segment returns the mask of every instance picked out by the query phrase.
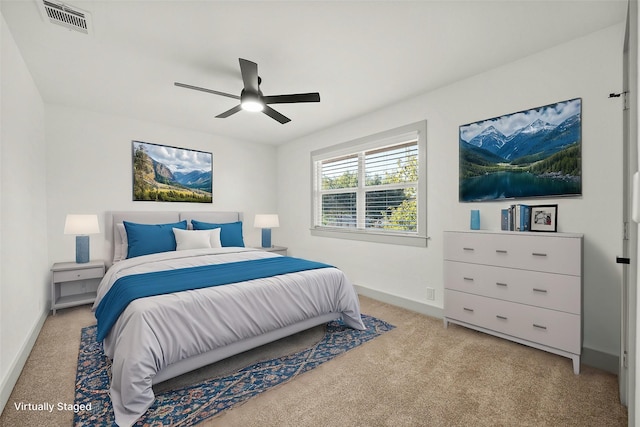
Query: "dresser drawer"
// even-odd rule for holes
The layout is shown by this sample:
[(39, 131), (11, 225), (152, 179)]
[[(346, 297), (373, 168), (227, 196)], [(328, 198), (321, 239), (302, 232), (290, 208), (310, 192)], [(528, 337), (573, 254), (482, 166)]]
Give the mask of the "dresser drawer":
[(567, 237), (543, 235), (537, 235), (533, 233), (493, 233), (471, 232), (444, 232), (444, 256), (445, 260), (482, 264), (581, 276), (581, 249), (582, 241), (581, 237)]
[(445, 317), (460, 321), (529, 341), (576, 354), (581, 354), (581, 321), (578, 315), (519, 304), (451, 290), (445, 290)]
[(102, 278), (104, 274), (104, 269), (100, 267), (95, 268), (81, 269), (63, 271), (53, 271), (53, 280), (55, 283), (60, 282), (65, 282), (82, 280), (98, 278)]
[(581, 278), (576, 276), (541, 272), (450, 261), (444, 261), (444, 283), (446, 288), (519, 303), (577, 314), (581, 314)]
[(501, 301), (483, 297), (450, 290), (445, 290), (445, 316), (450, 318), (468, 323), (495, 331), (514, 336), (519, 336), (518, 330), (519, 322), (517, 319), (517, 312), (513, 312), (518, 306)]

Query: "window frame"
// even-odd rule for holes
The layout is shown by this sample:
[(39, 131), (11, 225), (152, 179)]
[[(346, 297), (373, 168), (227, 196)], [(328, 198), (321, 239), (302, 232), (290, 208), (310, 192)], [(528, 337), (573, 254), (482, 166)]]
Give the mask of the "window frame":
[[(321, 149), (312, 151), (310, 156), (311, 206), (310, 231), (313, 236), (355, 240), (422, 247), (427, 247), (427, 177), (426, 158), (427, 154), (426, 135), (426, 120), (403, 126), (346, 142)], [(316, 166), (317, 162), (342, 156), (359, 155), (364, 152), (407, 142), (417, 137), (418, 157), (418, 176), (416, 198), (417, 216), (415, 232), (406, 232), (394, 230), (385, 231), (381, 229), (365, 229), (316, 225), (316, 215), (319, 211), (319, 204), (322, 198), (317, 186), (320, 179)], [(357, 193), (364, 192), (365, 186), (360, 184), (355, 189)], [(360, 200), (356, 203), (365, 203)]]

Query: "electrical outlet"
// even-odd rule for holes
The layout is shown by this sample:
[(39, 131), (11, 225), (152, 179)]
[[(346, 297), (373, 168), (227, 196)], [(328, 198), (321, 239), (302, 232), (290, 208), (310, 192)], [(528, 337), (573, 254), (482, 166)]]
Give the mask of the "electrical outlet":
[(433, 288), (427, 287), (427, 300), (435, 300), (435, 289)]

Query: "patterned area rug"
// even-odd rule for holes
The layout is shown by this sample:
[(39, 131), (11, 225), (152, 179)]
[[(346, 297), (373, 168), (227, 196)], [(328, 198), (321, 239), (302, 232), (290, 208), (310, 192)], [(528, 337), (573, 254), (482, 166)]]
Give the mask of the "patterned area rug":
[[(156, 394), (155, 402), (138, 422), (135, 426), (152, 425), (191, 426), (216, 415), (275, 386), (289, 381), (298, 375), (312, 369), (321, 364), (394, 328), (394, 326), (374, 317), (361, 315), (367, 330), (359, 331), (347, 327), (340, 321), (334, 321), (327, 324), (326, 332), (323, 339), (314, 346), (293, 354), (256, 363), (225, 376), (209, 379), (196, 384), (171, 390)], [(96, 326), (89, 326), (82, 330), (77, 370), (75, 403), (79, 409), (74, 416), (74, 426), (115, 426), (113, 412), (108, 392), (112, 365), (104, 355), (101, 342), (96, 342)]]

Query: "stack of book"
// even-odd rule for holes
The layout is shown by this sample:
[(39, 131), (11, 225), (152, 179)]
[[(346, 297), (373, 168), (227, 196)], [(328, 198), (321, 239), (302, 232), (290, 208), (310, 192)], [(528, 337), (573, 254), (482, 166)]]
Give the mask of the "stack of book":
[(530, 206), (522, 204), (515, 204), (506, 209), (501, 209), (501, 229), (507, 231), (529, 231), (531, 222), (531, 211)]

